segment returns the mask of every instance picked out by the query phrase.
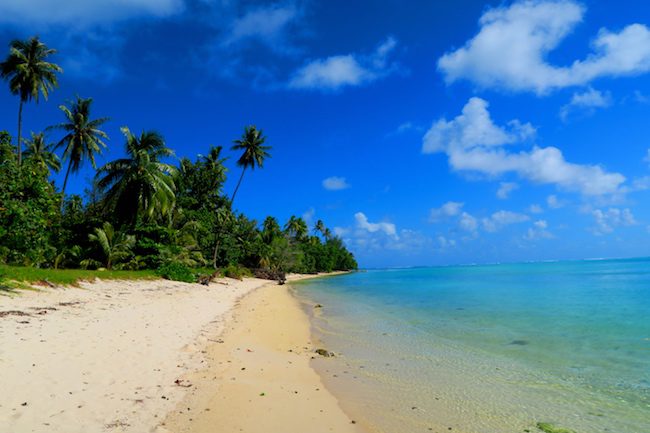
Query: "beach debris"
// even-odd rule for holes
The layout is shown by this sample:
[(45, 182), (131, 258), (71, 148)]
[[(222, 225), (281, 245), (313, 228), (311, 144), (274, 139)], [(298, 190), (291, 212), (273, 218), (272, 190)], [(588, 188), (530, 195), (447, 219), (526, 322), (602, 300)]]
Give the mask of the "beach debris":
[(0, 311), (0, 317), (3, 317), (11, 315), (20, 316), (30, 316), (30, 314), (22, 311), (12, 310), (8, 310), (10, 311)]
[(537, 428), (545, 433), (576, 433), (574, 430), (558, 427), (550, 423), (542, 422), (538, 422), (537, 424)]
[(258, 395), (261, 396), (265, 396), (266, 395), (265, 392), (262, 392)]
[(335, 355), (334, 353), (322, 348), (318, 348), (320, 349), (316, 349), (315, 352), (316, 353), (324, 357), (334, 357)]
[(323, 308), (323, 305), (319, 304), (317, 304), (312, 308), (317, 309)]
[(173, 382), (178, 386), (179, 386), (187, 388), (191, 387), (193, 385), (190, 383), (185, 383), (188, 382), (182, 379), (177, 379)]
[(252, 272), (256, 278), (277, 281), (279, 285), (283, 285), (286, 281), (286, 275), (284, 272), (275, 270), (267, 269), (263, 269), (256, 269)]

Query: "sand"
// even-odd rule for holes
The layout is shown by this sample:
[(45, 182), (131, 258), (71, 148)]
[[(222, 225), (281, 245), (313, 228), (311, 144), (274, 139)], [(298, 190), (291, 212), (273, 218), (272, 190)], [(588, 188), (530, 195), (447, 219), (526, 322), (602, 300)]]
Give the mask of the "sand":
[(278, 286), (265, 280), (247, 279), (241, 281), (223, 279), (208, 286), (164, 281), (121, 281), (85, 283), (80, 288), (50, 289), (40, 292), (23, 292), (17, 297), (0, 297), (0, 312), (20, 312), (26, 315), (0, 313), (0, 433), (47, 432), (83, 433), (104, 432), (163, 433), (200, 432), (355, 432), (357, 427), (340, 409), (335, 398), (325, 390), (319, 377), (308, 364), (313, 354), (307, 317), (285, 286)]
[(197, 433), (232, 432), (262, 433), (320, 433), (331, 432), (346, 433), (361, 432), (359, 428), (340, 408), (337, 401), (324, 387), (319, 376), (310, 366), (310, 360), (316, 356), (310, 335), (310, 324), (307, 316), (286, 286), (268, 285), (256, 291), (242, 300), (219, 343), (211, 344), (207, 349), (207, 368), (185, 377), (193, 386), (183, 401), (165, 421), (165, 428), (174, 433), (192, 432)]

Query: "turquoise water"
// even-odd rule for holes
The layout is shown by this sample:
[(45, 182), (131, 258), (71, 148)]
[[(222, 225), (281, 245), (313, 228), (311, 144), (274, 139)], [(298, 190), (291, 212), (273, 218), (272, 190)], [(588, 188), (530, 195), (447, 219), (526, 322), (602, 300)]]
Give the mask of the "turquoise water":
[(315, 334), (329, 349), (341, 354), (333, 360), (318, 360), (316, 366), (334, 392), (341, 398), (344, 408), (375, 432), (457, 431), (472, 433), (499, 433), (536, 431), (536, 422), (548, 422), (583, 433), (650, 433), (650, 259), (634, 259), (501, 265), (445, 267), (370, 271), (317, 280), (297, 285), (299, 296), (325, 306), (314, 317)]

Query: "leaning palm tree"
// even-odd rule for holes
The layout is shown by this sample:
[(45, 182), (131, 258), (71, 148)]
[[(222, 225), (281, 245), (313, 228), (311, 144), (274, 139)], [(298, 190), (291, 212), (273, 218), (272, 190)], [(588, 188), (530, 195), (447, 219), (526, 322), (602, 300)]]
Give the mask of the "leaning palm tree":
[(247, 168), (253, 170), (256, 166), (262, 168), (265, 158), (271, 157), (269, 151), (272, 147), (263, 145), (266, 139), (263, 135), (263, 132), (252, 125), (253, 126), (247, 126), (241, 139), (235, 140), (231, 150), (244, 151), (237, 162), (237, 166), (242, 167), (242, 172), (231, 199), (231, 203), (234, 202), (235, 197), (238, 190), (243, 179), (244, 174)]
[[(89, 240), (98, 244), (104, 256), (105, 260), (104, 266), (108, 269), (112, 269), (113, 265), (127, 257), (131, 254), (131, 250), (135, 245), (135, 237), (115, 230), (113, 226), (108, 222), (104, 222), (102, 228), (95, 228), (93, 233), (89, 235)], [(92, 262), (85, 260), (84, 265)]]
[(143, 132), (138, 136), (133, 135), (128, 128), (124, 127), (120, 129), (126, 137), (126, 157), (108, 163), (99, 169), (96, 176), (98, 189), (103, 195), (106, 204), (114, 211), (120, 220), (129, 220), (134, 224), (139, 215), (148, 220), (152, 219), (156, 211), (162, 216), (172, 210), (175, 203), (175, 187), (174, 177), (177, 173), (177, 169), (172, 165), (161, 162), (161, 158), (173, 156), (173, 152), (166, 146), (163, 138), (159, 133), (152, 131)]
[(50, 151), (51, 146), (46, 143), (45, 136), (43, 132), (36, 134), (32, 132), (30, 140), (24, 140), (26, 144), (26, 149), (24, 155), (26, 159), (31, 159), (49, 169), (53, 172), (59, 172), (61, 168), (61, 162), (58, 156), (54, 152)]
[(77, 173), (85, 159), (91, 162), (92, 167), (96, 169), (95, 155), (100, 153), (106, 146), (103, 140), (108, 138), (107, 134), (99, 128), (109, 119), (105, 117), (91, 120), (90, 113), (92, 98), (81, 98), (77, 96), (76, 100), (69, 102), (70, 107), (63, 105), (59, 106), (60, 110), (65, 114), (66, 122), (51, 126), (47, 130), (56, 129), (64, 131), (66, 135), (55, 145), (54, 149), (64, 148), (63, 159), (68, 161), (68, 166), (64, 180), (62, 191), (64, 196), (70, 172)]
[(56, 50), (49, 48), (35, 36), (25, 41), (15, 40), (10, 43), (10, 51), (6, 60), (0, 63), (0, 76), (9, 81), (10, 91), (19, 97), (17, 144), (18, 164), (22, 163), (22, 119), (23, 105), (31, 100), (38, 102), (41, 94), (47, 101), (49, 93), (59, 85), (56, 74), (63, 71), (59, 66), (45, 60), (50, 56), (56, 53)]

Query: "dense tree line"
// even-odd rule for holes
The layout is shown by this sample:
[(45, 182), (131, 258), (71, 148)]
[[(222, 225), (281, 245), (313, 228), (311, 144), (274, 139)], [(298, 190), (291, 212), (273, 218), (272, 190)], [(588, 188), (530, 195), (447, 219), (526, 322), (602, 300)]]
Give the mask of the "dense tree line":
[[(246, 127), (241, 138), (234, 140), (232, 150), (240, 153), (237, 163), (242, 171), (231, 198), (222, 191), (227, 173), (222, 146), (213, 147), (193, 161), (185, 158), (179, 161), (158, 132), (151, 130), (135, 134), (126, 127), (121, 128), (124, 139), (124, 157), (97, 167), (96, 158), (107, 146), (109, 138), (102, 129), (108, 118), (94, 117), (92, 99), (79, 97), (60, 107), (63, 121), (25, 139), (22, 133), (22, 114), (24, 103), (45, 99), (58, 86), (57, 75), (63, 71), (48, 58), (55, 53), (36, 37), (25, 41), (12, 41), (7, 59), (0, 64), (0, 74), (9, 84), (9, 90), (19, 98), (18, 131), (14, 142), (8, 132), (0, 132), (0, 263), (59, 268), (157, 269), (226, 268), (266, 269), (275, 272), (315, 272), (356, 269), (358, 263), (338, 238), (319, 220), (311, 232), (303, 219), (293, 216), (283, 225), (271, 215), (260, 224), (233, 209), (232, 203), (248, 169), (262, 168), (271, 150), (262, 131), (253, 126)], [(97, 171), (84, 196), (65, 194), (69, 179), (88, 163)], [(63, 168), (65, 174), (62, 189), (58, 190), (49, 177)], [(48, 142), (50, 134), (56, 134), (57, 140)]]

